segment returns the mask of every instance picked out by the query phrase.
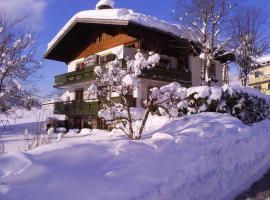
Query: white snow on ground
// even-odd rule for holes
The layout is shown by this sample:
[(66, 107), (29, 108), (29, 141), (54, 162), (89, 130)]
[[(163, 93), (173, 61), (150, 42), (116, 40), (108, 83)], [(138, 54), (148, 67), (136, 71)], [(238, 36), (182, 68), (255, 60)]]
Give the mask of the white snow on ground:
[(34, 132), (42, 126), (48, 117), (54, 117), (58, 119), (63, 120), (65, 116), (59, 115), (54, 115), (53, 112), (53, 107), (49, 106), (47, 106), (40, 109), (33, 109), (29, 111), (27, 110), (18, 110), (13, 114), (9, 116), (3, 115), (0, 114), (0, 136), (3, 136), (5, 143), (5, 145), (6, 151), (11, 152), (15, 152), (19, 150), (23, 150), (25, 149), (25, 145), (24, 134), (25, 130), (28, 129), (30, 134)]
[(75, 132), (74, 137), (66, 138), (57, 143), (41, 147), (25, 153), (19, 152), (6, 153), (0, 157), (0, 199), (11, 200), (23, 199), (32, 200), (57, 200), (61, 199), (70, 200), (74, 199), (87, 200), (146, 200), (205, 199), (210, 200), (231, 199), (245, 189), (265, 172), (270, 165), (270, 133), (269, 120), (258, 123), (250, 127), (243, 124), (237, 119), (225, 114), (209, 113), (203, 113), (175, 119), (160, 118), (156, 116), (149, 119), (147, 126), (147, 131), (141, 141), (130, 141), (123, 135), (117, 131), (111, 132), (97, 130), (89, 131), (84, 130), (84, 134), (80, 137)]

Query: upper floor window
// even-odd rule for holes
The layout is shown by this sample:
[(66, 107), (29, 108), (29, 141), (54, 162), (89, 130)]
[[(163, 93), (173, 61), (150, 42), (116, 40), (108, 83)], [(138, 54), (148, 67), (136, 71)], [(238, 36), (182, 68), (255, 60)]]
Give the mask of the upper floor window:
[(257, 85), (253, 87), (256, 88), (254, 89), (261, 90), (261, 85)]
[(160, 55), (160, 60), (158, 66), (159, 67), (163, 69), (168, 69), (166, 70), (172, 69), (176, 69), (177, 67), (177, 59), (173, 57), (169, 57), (164, 55)]
[(109, 62), (113, 61), (118, 57), (114, 54), (108, 54), (106, 55), (100, 56), (100, 57), (99, 61), (100, 59), (100, 64), (105, 64)]
[(270, 83), (268, 83), (268, 90), (270, 90)]
[(169, 69), (170, 67), (170, 60), (167, 58), (161, 57), (159, 63), (159, 67), (166, 69)]
[(258, 78), (260, 76), (260, 72), (256, 71), (255, 74), (255, 78)]
[(177, 63), (178, 61), (178, 68), (184, 69), (188, 69), (189, 67), (189, 56), (184, 54), (185, 55), (180, 55), (178, 58)]
[(212, 77), (216, 77), (216, 65), (217, 64), (213, 63), (211, 65), (211, 75)]
[(85, 63), (83, 62), (81, 62), (77, 64), (76, 67), (76, 71), (81, 71), (85, 69), (86, 67)]

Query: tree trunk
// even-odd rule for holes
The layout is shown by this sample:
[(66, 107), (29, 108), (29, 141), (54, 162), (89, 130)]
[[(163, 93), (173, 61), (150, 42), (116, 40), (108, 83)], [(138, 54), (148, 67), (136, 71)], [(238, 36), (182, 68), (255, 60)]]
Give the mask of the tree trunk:
[(200, 79), (201, 77), (200, 84), (201, 86), (204, 85), (205, 77), (206, 65), (205, 60), (202, 60), (201, 64), (201, 68)]
[(246, 87), (247, 85), (247, 77), (243, 77), (241, 78), (242, 86)]
[(212, 79), (211, 75), (212, 77), (211, 70), (211, 62), (207, 62), (206, 66), (205, 75), (206, 78), (205, 79), (206, 85), (210, 87), (211, 85)]
[[(145, 127), (148, 117), (150, 113), (151, 107), (148, 107), (144, 115), (144, 118), (143, 118), (141, 126), (139, 132), (139, 137), (138, 135), (137, 140), (140, 140), (142, 135), (142, 133)], [(151, 104), (152, 106), (152, 103)]]
[(122, 96), (123, 99), (126, 107), (127, 108), (128, 120), (128, 127), (129, 125), (128, 130), (128, 135), (129, 139), (132, 139), (133, 141), (134, 137), (134, 132), (132, 126), (132, 117), (129, 105), (129, 103), (126, 97)]

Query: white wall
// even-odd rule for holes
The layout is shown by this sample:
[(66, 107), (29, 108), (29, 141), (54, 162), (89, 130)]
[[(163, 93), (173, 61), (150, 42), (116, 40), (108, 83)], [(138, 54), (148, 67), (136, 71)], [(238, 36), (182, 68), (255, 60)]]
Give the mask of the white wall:
[(143, 79), (139, 79), (138, 81), (137, 88), (134, 95), (133, 96), (137, 98), (137, 107), (141, 107), (142, 105), (142, 101), (148, 98), (148, 92), (149, 88), (158, 87), (162, 87), (160, 86), (166, 85), (169, 83), (164, 81), (151, 80)]
[(192, 73), (192, 86), (199, 86), (200, 84), (200, 78), (201, 62), (199, 58), (197, 57), (189, 56), (189, 69)]
[[(200, 79), (201, 63), (201, 59), (200, 61), (199, 57), (189, 56), (189, 69), (192, 73), (192, 86), (199, 86), (200, 84)], [(217, 81), (218, 79), (217, 85), (221, 85), (223, 84), (222, 75), (222, 66), (220, 62), (216, 61), (216, 75)]]
[(76, 65), (81, 62), (83, 62), (84, 58), (80, 58), (80, 59), (75, 60), (69, 63), (68, 66), (68, 72), (71, 72), (76, 71)]

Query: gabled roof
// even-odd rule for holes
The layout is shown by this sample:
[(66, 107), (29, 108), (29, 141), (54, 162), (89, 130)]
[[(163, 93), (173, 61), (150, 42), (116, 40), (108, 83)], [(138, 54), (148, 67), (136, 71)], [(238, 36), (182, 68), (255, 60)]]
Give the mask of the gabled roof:
[(263, 66), (270, 65), (270, 54), (265, 54), (267, 55), (264, 55), (260, 57), (259, 57), (256, 59), (259, 64)]
[(183, 38), (187, 38), (187, 34), (183, 33), (183, 29), (180, 28), (179, 25), (171, 24), (162, 20), (160, 20), (152, 16), (147, 16), (142, 14), (136, 13), (134, 11), (127, 9), (103, 9), (99, 10), (89, 10), (80, 12), (71, 18), (68, 22), (52, 40), (48, 45), (47, 50), (44, 55), (45, 58), (57, 45), (74, 26), (78, 23), (88, 23), (99, 24), (122, 25), (127, 25), (131, 23), (137, 24), (142, 26), (172, 35), (176, 37)]

